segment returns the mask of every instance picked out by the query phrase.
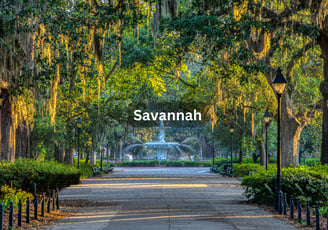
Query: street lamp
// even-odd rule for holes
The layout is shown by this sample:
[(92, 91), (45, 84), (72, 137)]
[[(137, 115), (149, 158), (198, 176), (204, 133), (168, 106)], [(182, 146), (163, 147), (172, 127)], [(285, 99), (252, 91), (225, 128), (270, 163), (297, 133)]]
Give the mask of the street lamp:
[(266, 170), (268, 170), (268, 165), (269, 161), (268, 154), (268, 135), (267, 131), (269, 123), (270, 122), (272, 117), (270, 113), (268, 112), (268, 108), (267, 108), (265, 113), (264, 114), (263, 118), (265, 123), (266, 131), (266, 155), (265, 160), (266, 158), (265, 166), (266, 164)]
[(231, 134), (231, 160), (230, 164), (231, 170), (231, 177), (233, 174), (233, 138), (234, 128), (232, 124), (229, 129), (229, 130)]
[(82, 126), (82, 122), (81, 117), (78, 117), (78, 119), (76, 123), (78, 130), (78, 168), (80, 168), (80, 137), (79, 139), (80, 134), (80, 130)]
[(105, 151), (101, 148), (100, 147), (101, 155), (100, 168), (101, 171), (103, 171), (103, 166), (102, 168), (103, 160), (103, 151)]
[(277, 94), (278, 106), (278, 117), (277, 132), (278, 130), (277, 139), (277, 187), (275, 201), (275, 210), (279, 212), (280, 214), (281, 210), (280, 201), (279, 197), (281, 194), (281, 151), (280, 130), (281, 110), (280, 105), (281, 101), (281, 97), (284, 91), (287, 82), (281, 72), (282, 71), (279, 67), (276, 72), (276, 74), (272, 82), (272, 85)]

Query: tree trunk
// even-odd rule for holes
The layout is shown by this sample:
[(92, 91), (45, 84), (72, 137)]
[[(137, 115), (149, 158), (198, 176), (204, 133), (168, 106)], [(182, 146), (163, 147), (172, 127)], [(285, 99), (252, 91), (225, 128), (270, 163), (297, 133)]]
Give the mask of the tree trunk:
[(116, 160), (116, 158), (115, 147), (111, 146), (110, 147), (110, 152), (111, 156), (110, 154), (110, 159)]
[(240, 141), (239, 154), (239, 164), (242, 164), (243, 153), (242, 148), (242, 144)]
[(16, 129), (13, 128), (13, 123), (11, 115), (12, 113), (12, 104), (10, 100), (8, 99), (9, 95), (7, 89), (1, 89), (2, 93), (5, 98), (7, 98), (3, 103), (2, 109), (1, 112), (1, 160), (12, 161), (14, 161), (15, 157), (15, 150), (16, 146), (15, 142), (16, 138)]
[[(293, 104), (292, 97), (293, 89), (289, 90), (287, 86), (281, 98), (281, 165), (285, 168), (290, 166), (297, 167), (299, 163), (298, 162), (298, 142), (301, 132), (307, 123), (305, 116), (302, 122), (298, 121), (293, 114)], [(266, 72), (265, 75), (269, 83), (272, 84), (272, 77), (274, 74), (270, 72)]]
[(90, 157), (90, 153), (88, 152), (87, 151), (86, 156), (85, 165), (87, 165)]
[(255, 139), (259, 152), (260, 161), (260, 165), (265, 166), (266, 159), (265, 142), (265, 123), (261, 128), (261, 136), (255, 135)]
[(124, 162), (123, 149), (123, 141), (121, 138), (119, 146), (119, 150), (120, 160), (121, 158)]
[(73, 148), (69, 147), (70, 148), (66, 148), (65, 151), (65, 163), (69, 165), (73, 165), (74, 159), (73, 161), (74, 153)]
[(326, 31), (326, 33), (322, 32), (318, 40), (321, 50), (321, 57), (323, 58), (324, 66), (323, 75), (324, 73), (324, 79), (321, 83), (320, 88), (320, 90), (323, 96), (323, 112), (322, 129), (322, 133), (321, 154), (321, 164), (328, 164), (328, 110), (327, 106), (328, 94), (328, 45), (327, 41), (328, 37), (328, 31)]
[(208, 140), (206, 136), (204, 135), (203, 134), (200, 138), (200, 143), (202, 151), (202, 157), (205, 158), (212, 158), (213, 154), (213, 150), (212, 146), (208, 143)]
[(16, 153), (15, 158), (19, 158), (20, 157), (25, 158), (29, 157), (30, 147), (30, 126), (28, 125), (24, 122), (24, 124), (21, 124), (16, 130)]
[(286, 91), (281, 98), (281, 156), (281, 164), (284, 169), (293, 165), (293, 167), (297, 167), (299, 163), (298, 158), (298, 143), (300, 135), (303, 129), (307, 123), (300, 123), (292, 114), (292, 101), (291, 96), (286, 88)]
[(109, 159), (111, 154), (110, 147), (110, 146), (111, 145), (107, 144), (106, 153), (107, 151), (107, 165), (109, 163)]
[(253, 163), (257, 163), (257, 160), (259, 156), (258, 156), (254, 151), (252, 155)]
[(262, 141), (264, 140), (257, 138), (257, 140), (256, 141), (259, 152), (260, 161), (260, 165), (263, 165), (261, 166), (265, 165), (266, 156), (265, 151), (265, 142)]
[(59, 144), (55, 144), (54, 147), (54, 154), (55, 160), (62, 163), (63, 161), (63, 154), (61, 146)]

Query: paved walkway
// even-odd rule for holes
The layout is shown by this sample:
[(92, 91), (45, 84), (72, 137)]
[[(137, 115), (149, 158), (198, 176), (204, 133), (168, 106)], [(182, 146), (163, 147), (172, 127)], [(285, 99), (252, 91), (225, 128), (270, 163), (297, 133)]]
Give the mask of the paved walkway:
[(120, 230), (209, 230), (229, 230), (236, 229), (249, 230), (253, 229), (266, 230), (274, 229), (291, 230), (295, 228), (287, 223), (272, 217), (270, 214), (256, 207), (243, 204), (242, 190), (237, 179), (225, 177), (210, 173), (209, 168), (115, 168), (113, 173), (102, 177), (86, 180), (81, 184), (64, 189), (60, 194), (61, 203), (67, 206), (73, 206), (77, 213), (73, 216), (47, 228), (52, 230), (65, 229), (78, 229), (99, 230), (103, 229)]

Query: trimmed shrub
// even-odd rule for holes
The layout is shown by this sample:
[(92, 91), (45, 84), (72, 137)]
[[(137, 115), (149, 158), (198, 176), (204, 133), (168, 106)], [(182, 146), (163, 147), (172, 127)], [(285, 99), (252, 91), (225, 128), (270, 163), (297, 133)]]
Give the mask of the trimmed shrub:
[[(308, 198), (311, 202), (318, 201), (328, 202), (328, 166), (317, 165), (313, 167), (304, 166), (300, 166), (297, 168), (283, 168), (282, 171), (281, 184), (282, 192), (287, 194), (288, 198), (291, 194), (295, 197), (301, 197), (304, 202)], [(243, 178), (241, 185), (245, 187), (245, 196), (250, 200), (260, 203), (273, 204), (275, 192), (276, 176), (276, 170), (274, 167), (267, 170), (261, 168), (256, 173)]]
[[(215, 158), (215, 162), (214, 160), (215, 164), (219, 167), (218, 168), (226, 164), (230, 164), (231, 160), (231, 158)], [(233, 163), (237, 163), (239, 162), (239, 158), (235, 158), (237, 157), (233, 158)]]
[(168, 167), (210, 167), (211, 165), (212, 164), (208, 161), (170, 161), (166, 160), (159, 162), (161, 161), (155, 160), (137, 160), (133, 161), (116, 162), (115, 165), (115, 166), (124, 167), (155, 167), (160, 165)]
[(321, 164), (320, 159), (318, 158), (309, 158), (305, 159), (305, 165), (310, 166), (315, 166)]
[(236, 167), (234, 167), (233, 172), (234, 176), (244, 176), (249, 175), (256, 172), (261, 168), (265, 167), (266, 166), (261, 166), (258, 164), (252, 163), (248, 163), (246, 164), (236, 165)]
[[(265, 169), (265, 166), (261, 166), (260, 164), (251, 163), (243, 164), (245, 163), (241, 164), (239, 164), (235, 166), (233, 172), (234, 176), (241, 176), (239, 177), (245, 176), (256, 173), (257, 171), (261, 169)], [(272, 163), (268, 165), (268, 168), (275, 168), (276, 170), (276, 164)]]
[(119, 162), (115, 163), (116, 166), (123, 167), (154, 167), (159, 165), (159, 161), (155, 160), (149, 160), (151, 161), (143, 160), (135, 160), (133, 161), (127, 161)]
[(10, 162), (2, 162), (0, 166), (0, 186), (7, 184), (11, 184), (13, 187), (20, 188), (25, 191), (30, 192), (32, 191), (33, 185), (35, 182), (39, 192), (45, 192), (51, 189), (61, 188), (66, 187), (73, 184), (78, 184), (80, 181), (80, 171), (72, 166), (65, 165), (54, 161), (44, 161), (40, 162), (35, 160), (19, 158), (20, 159), (16, 159), (14, 163)]

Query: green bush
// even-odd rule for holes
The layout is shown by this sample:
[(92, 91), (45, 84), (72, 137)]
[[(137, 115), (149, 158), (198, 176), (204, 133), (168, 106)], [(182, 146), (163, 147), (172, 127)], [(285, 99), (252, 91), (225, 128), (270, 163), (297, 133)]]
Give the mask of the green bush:
[(2, 202), (3, 206), (3, 208), (7, 214), (8, 211), (10, 206), (10, 202), (13, 202), (13, 206), (14, 210), (18, 210), (18, 205), (20, 199), (22, 203), (26, 203), (27, 197), (29, 197), (31, 201), (32, 199), (33, 201), (34, 197), (31, 193), (28, 193), (24, 191), (21, 190), (23, 189), (18, 189), (11, 187), (7, 185), (2, 185), (0, 188), (0, 202)]
[(80, 164), (80, 167), (81, 179), (85, 179), (93, 176), (93, 172), (92, 167), (90, 164), (86, 164), (84, 164), (86, 163)]
[(117, 162), (116, 161), (115, 166), (124, 167), (153, 167), (158, 166), (160, 162), (156, 160), (136, 160), (132, 161), (129, 161)]
[[(250, 163), (246, 163), (248, 164), (242, 163), (244, 164), (239, 164), (235, 166), (233, 172), (234, 176), (244, 176), (249, 175), (255, 173), (259, 170), (261, 169), (265, 169), (265, 166), (261, 166), (260, 164)], [(268, 165), (269, 170), (271, 168), (276, 168), (276, 164), (272, 163)]]
[[(89, 160), (88, 164), (85, 164), (86, 159), (80, 159), (80, 166), (79, 170), (80, 170), (81, 179), (85, 179), (93, 176), (93, 172), (92, 167), (97, 166), (95, 167), (100, 167), (100, 164), (97, 160), (96, 165), (89, 165), (90, 161)], [(77, 159), (74, 159), (74, 161), (73, 166), (77, 168), (78, 164)]]
[(248, 163), (246, 164), (236, 165), (238, 166), (234, 167), (233, 172), (234, 176), (242, 176), (249, 175), (258, 171), (260, 167), (264, 167), (266, 166), (261, 166), (258, 164), (252, 163)]
[(320, 159), (318, 158), (309, 158), (305, 159), (305, 165), (310, 166), (315, 166), (321, 164)]
[(248, 163), (246, 164), (250, 163), (254, 163), (252, 158), (243, 158), (242, 161), (242, 163)]
[(182, 161), (184, 162), (184, 166), (187, 167), (210, 167), (211, 165), (212, 164), (208, 161)]
[(33, 185), (35, 183), (39, 192), (45, 192), (51, 189), (62, 188), (68, 186), (72, 184), (78, 184), (80, 181), (80, 174), (79, 170), (74, 167), (58, 163), (54, 161), (38, 161), (30, 159), (24, 159), (20, 158), (16, 159), (14, 163), (10, 162), (2, 162), (0, 166), (0, 186), (7, 184), (11, 184), (13, 187), (20, 188), (25, 191), (29, 192), (32, 191)]
[[(313, 167), (304, 166), (300, 166), (297, 168), (283, 168), (282, 171), (281, 184), (282, 192), (287, 194), (288, 198), (291, 194), (295, 197), (301, 197), (304, 202), (307, 198), (312, 202), (317, 201), (328, 202), (328, 166), (317, 165)], [(276, 168), (270, 168), (267, 170), (260, 168), (256, 173), (243, 178), (241, 185), (245, 187), (245, 196), (249, 199), (259, 203), (263, 203), (272, 204), (274, 200), (274, 196), (276, 180)]]
[(155, 160), (135, 160), (133, 161), (116, 162), (115, 165), (115, 166), (122, 167), (155, 167), (160, 165), (168, 167), (210, 167), (211, 165), (212, 164), (208, 161), (172, 161), (166, 160), (159, 162), (161, 161)]
[[(217, 166), (220, 167), (226, 164), (230, 164), (231, 160), (231, 158), (215, 158), (215, 161), (214, 161)], [(237, 163), (239, 162), (239, 158), (235, 158), (237, 157), (233, 158), (233, 163)]]

